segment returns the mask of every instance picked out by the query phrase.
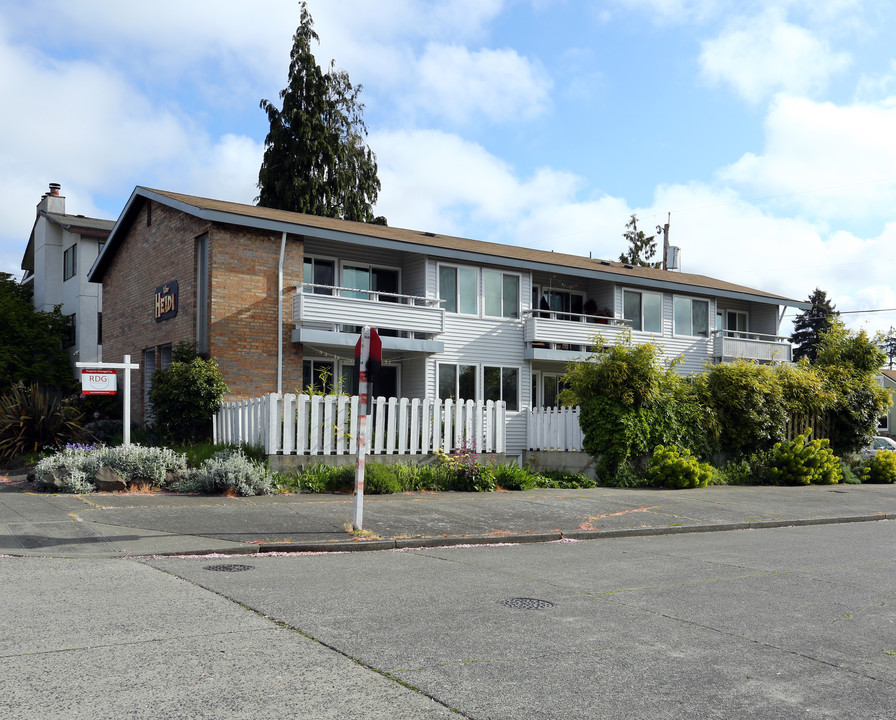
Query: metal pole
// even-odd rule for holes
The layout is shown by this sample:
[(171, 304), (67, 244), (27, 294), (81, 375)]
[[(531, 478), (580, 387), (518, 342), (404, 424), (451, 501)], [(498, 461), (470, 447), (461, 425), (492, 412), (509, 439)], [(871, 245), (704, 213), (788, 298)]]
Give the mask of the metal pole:
[(367, 438), (368, 406), (368, 379), (367, 368), (370, 352), (370, 326), (364, 326), (362, 330), (359, 363), (359, 418), (355, 482), (353, 528), (357, 531), (361, 530), (363, 525), (363, 504), (365, 469), (365, 461)]
[(131, 356), (127, 354), (123, 356), (124, 364), (124, 385), (123, 412), (123, 445), (126, 446), (130, 445), (130, 413), (131, 399), (130, 395), (131, 391)]

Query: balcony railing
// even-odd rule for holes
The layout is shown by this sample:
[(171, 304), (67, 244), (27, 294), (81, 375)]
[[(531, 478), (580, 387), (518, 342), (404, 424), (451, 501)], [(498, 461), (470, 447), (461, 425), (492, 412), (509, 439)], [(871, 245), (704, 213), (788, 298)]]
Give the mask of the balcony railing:
[(601, 335), (605, 341), (613, 342), (628, 325), (628, 321), (611, 317), (541, 310), (531, 310), (524, 313), (524, 339), (526, 343), (546, 344), (553, 347), (568, 346), (581, 346), (589, 348), (595, 335)]
[(373, 291), (360, 290), (335, 286), (306, 284), (298, 287), (293, 299), (293, 317), (297, 327), (311, 325), (319, 329), (326, 328), (335, 330), (337, 326), (351, 326), (368, 325), (378, 328), (410, 333), (420, 333), (431, 336), (444, 332), (444, 311), (439, 305), (440, 299)]
[(792, 362), (792, 347), (787, 337), (760, 333), (725, 330), (718, 330), (713, 332), (714, 348), (714, 357), (722, 360), (731, 359), (740, 359), (783, 362)]

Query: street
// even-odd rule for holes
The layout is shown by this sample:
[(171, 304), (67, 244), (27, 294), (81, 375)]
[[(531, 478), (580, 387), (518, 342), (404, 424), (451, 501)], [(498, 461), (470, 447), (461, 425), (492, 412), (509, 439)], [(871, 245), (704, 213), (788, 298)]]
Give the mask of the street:
[(0, 558), (0, 597), (4, 620), (0, 646), (0, 716), (7, 718), (468, 718), (514, 720), (552, 718), (896, 718), (896, 521), (519, 545), (308, 555), (123, 559)]

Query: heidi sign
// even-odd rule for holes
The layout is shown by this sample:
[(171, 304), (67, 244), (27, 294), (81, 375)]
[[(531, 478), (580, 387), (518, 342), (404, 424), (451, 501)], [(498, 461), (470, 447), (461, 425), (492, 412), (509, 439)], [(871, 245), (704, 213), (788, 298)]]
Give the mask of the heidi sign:
[(117, 374), (115, 370), (105, 369), (82, 369), (82, 390), (83, 394), (88, 395), (96, 394), (101, 395), (113, 395), (117, 393)]
[(172, 281), (164, 285), (157, 287), (154, 296), (154, 314), (156, 322), (160, 322), (172, 318), (176, 317), (178, 308), (178, 281)]

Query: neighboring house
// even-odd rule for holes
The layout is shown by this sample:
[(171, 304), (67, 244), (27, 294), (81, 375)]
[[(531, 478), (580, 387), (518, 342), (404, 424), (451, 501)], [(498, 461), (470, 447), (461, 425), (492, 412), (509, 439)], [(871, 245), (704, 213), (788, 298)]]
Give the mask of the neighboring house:
[(102, 291), (99, 285), (88, 281), (87, 275), (114, 226), (114, 221), (65, 214), (65, 197), (60, 195), (60, 185), (52, 182), (37, 206), (36, 218), (21, 265), (24, 274), (21, 282), (32, 286), (35, 310), (51, 312), (55, 306), (60, 305), (62, 313), (71, 319), (70, 334), (63, 343), (75, 361), (93, 362), (102, 360)]
[[(896, 437), (896, 405), (893, 405), (888, 411), (879, 421), (877, 430), (877, 434), (889, 437)], [(877, 378), (879, 383), (893, 395), (896, 394), (896, 371), (889, 369), (880, 370)]]
[[(104, 346), (106, 361), (119, 361), (125, 353), (141, 363), (143, 393), (154, 368), (163, 366), (176, 342), (189, 339), (218, 361), (230, 391), (228, 399), (243, 399), (274, 391), (293, 392), (312, 385), (321, 388), (341, 380), (343, 389), (350, 392), (355, 346), (361, 324), (377, 327), (382, 338), (384, 364), (375, 384), (374, 395), (504, 400), (508, 408), (508, 454), (526, 443), (525, 406), (554, 405), (568, 361), (585, 356), (595, 334), (610, 345), (630, 326), (634, 342), (659, 341), (668, 359), (681, 356), (680, 373), (700, 372), (706, 362), (741, 357), (765, 361), (790, 361), (791, 345), (778, 332), (783, 307), (808, 308), (806, 303), (702, 276), (638, 267), (584, 257), (294, 213), (136, 187), (89, 276), (102, 284), (105, 303)], [(145, 418), (145, 397), (134, 380), (134, 420)]]

